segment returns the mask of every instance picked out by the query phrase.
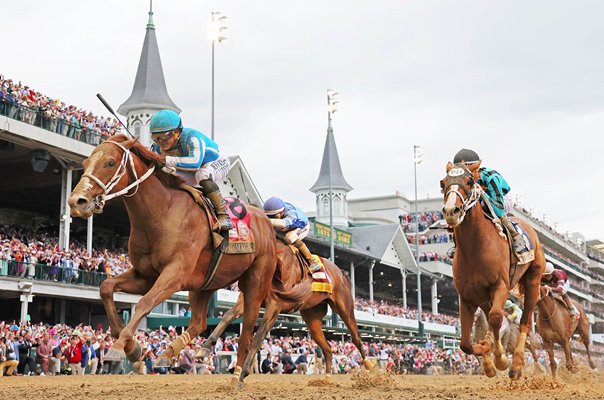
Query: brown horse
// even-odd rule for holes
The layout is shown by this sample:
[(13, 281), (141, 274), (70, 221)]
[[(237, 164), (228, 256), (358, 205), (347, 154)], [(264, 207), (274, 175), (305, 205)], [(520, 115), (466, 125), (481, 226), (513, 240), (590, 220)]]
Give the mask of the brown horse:
[(560, 300), (555, 299), (551, 294), (549, 288), (542, 286), (540, 290), (541, 297), (537, 304), (538, 312), (536, 324), (538, 332), (543, 339), (543, 346), (547, 351), (549, 356), (552, 375), (555, 377), (557, 368), (553, 350), (554, 343), (558, 343), (564, 350), (566, 362), (566, 368), (572, 372), (576, 372), (577, 370), (573, 360), (570, 342), (574, 333), (577, 331), (586, 349), (590, 367), (595, 369), (595, 365), (592, 360), (589, 347), (590, 341), (589, 322), (583, 307), (578, 303), (571, 299), (572, 302), (579, 312), (579, 319), (571, 316), (565, 304)]
[(511, 289), (518, 285), (524, 294), (523, 315), (520, 324), (520, 336), (516, 345), (512, 364), (509, 371), (510, 378), (519, 379), (522, 373), (526, 338), (532, 322), (532, 314), (539, 295), (540, 278), (545, 266), (545, 258), (536, 233), (532, 228), (522, 221), (517, 221), (535, 245), (535, 258), (532, 262), (518, 265), (511, 281), (509, 276), (511, 263), (510, 250), (507, 240), (500, 235), (497, 228), (484, 214), (480, 206), (476, 206), (483, 190), (478, 184), (480, 162), (468, 165), (461, 163), (455, 165), (449, 162), (446, 169), (447, 175), (441, 182), (445, 204), (443, 211), (447, 224), (454, 228), (454, 236), (456, 247), (453, 262), (453, 274), (455, 287), (460, 297), (461, 349), (468, 354), (483, 356), (483, 368), (487, 376), (493, 377), (496, 372), (490, 355), (491, 347), (490, 339), (474, 345), (471, 336), (475, 310), (480, 307), (488, 316), (495, 358), (495, 367), (500, 370), (505, 370), (508, 366), (508, 360), (500, 340), (499, 330), (504, 316), (503, 307)]
[[(291, 312), (297, 309), (308, 327), (312, 338), (324, 352), (326, 365), (326, 375), (330, 376), (332, 361), (332, 352), (323, 332), (322, 321), (327, 312), (328, 305), (338, 314), (350, 331), (352, 341), (363, 357), (363, 364), (369, 371), (377, 367), (366, 356), (359, 333), (354, 312), (354, 302), (349, 281), (338, 266), (326, 259), (322, 258), (325, 268), (332, 279), (333, 287), (332, 293), (316, 292), (309, 291), (311, 278), (306, 267), (302, 266), (299, 259), (289, 246), (278, 240), (277, 245), (279, 264), (276, 273), (286, 289), (304, 284), (309, 288), (304, 298), (299, 302), (283, 300), (269, 294), (265, 300), (265, 314), (253, 340), (253, 344), (240, 376), (241, 388), (244, 379), (248, 374), (263, 341), (281, 312)], [(222, 319), (204, 344), (199, 356), (206, 356), (210, 354), (211, 348), (216, 342), (218, 338), (230, 324), (234, 320), (242, 313), (245, 295), (242, 293), (233, 307), (225, 313)]]
[[(242, 332), (238, 352), (240, 359), (237, 366), (238, 371), (249, 351), (254, 327), (262, 301), (269, 291), (277, 263), (273, 227), (262, 211), (250, 206), (252, 234), (256, 241), (254, 254), (223, 255), (216, 272), (209, 282), (205, 282), (213, 249), (211, 228), (207, 215), (192, 199), (188, 193), (178, 188), (182, 181), (176, 177), (154, 169), (158, 160), (157, 155), (133, 139), (121, 134), (101, 143), (83, 163), (84, 173), (69, 200), (72, 216), (87, 218), (94, 213), (101, 213), (106, 200), (122, 195), (130, 220), (129, 256), (133, 267), (116, 277), (107, 279), (100, 287), (100, 294), (108, 316), (112, 334), (117, 339), (105, 359), (120, 359), (126, 356), (132, 361), (138, 361), (142, 351), (133, 336), (142, 319), (155, 307), (178, 291), (188, 290), (192, 316), (188, 329), (170, 345), (161, 357), (168, 362), (194, 337), (205, 330), (208, 302), (213, 292), (236, 281), (245, 295)], [(117, 312), (113, 297), (115, 291), (142, 295), (130, 322), (125, 327)], [(293, 290), (289, 294), (295, 301), (297, 293)]]

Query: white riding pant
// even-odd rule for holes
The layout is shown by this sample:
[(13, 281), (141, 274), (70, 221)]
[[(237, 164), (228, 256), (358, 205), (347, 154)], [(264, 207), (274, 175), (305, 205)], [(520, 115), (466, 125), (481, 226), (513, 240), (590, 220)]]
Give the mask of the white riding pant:
[(203, 164), (197, 171), (190, 171), (175, 169), (171, 167), (163, 167), (164, 171), (181, 177), (187, 185), (194, 186), (199, 186), (199, 181), (212, 178), (217, 183), (219, 183), (227, 177), (230, 169), (230, 162), (227, 156), (222, 156), (216, 160)]
[(284, 236), (287, 243), (292, 244), (298, 239), (302, 240), (303, 239), (308, 235), (309, 231), (309, 225), (308, 225), (303, 228), (298, 228), (290, 231), (286, 233), (285, 234)]

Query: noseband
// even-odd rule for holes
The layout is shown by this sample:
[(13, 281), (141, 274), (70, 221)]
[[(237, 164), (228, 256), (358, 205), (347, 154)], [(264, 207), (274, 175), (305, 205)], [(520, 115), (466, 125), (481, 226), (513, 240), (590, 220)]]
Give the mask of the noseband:
[[(472, 176), (471, 172), (463, 165), (457, 165), (447, 173), (449, 182), (444, 198), (446, 203), (450, 194), (453, 193), (462, 201), (461, 207), (461, 216), (459, 220), (459, 223), (463, 222), (466, 214), (478, 201), (482, 193), (482, 188), (478, 183), (474, 183), (470, 191), (466, 188), (462, 180), (464, 176)], [(466, 196), (465, 197), (460, 193), (459, 188), (463, 189)]]
[[(96, 213), (101, 213), (104, 207), (106, 201), (113, 199), (122, 195), (129, 197), (133, 196), (137, 193), (140, 182), (141, 183), (149, 177), (154, 171), (155, 167), (154, 165), (149, 168), (146, 173), (139, 178), (136, 171), (131, 151), (120, 143), (109, 140), (102, 143), (110, 143), (119, 147), (123, 152), (122, 158), (118, 167), (112, 178), (105, 184), (97, 177), (90, 173), (84, 173), (82, 177), (86, 177), (98, 184), (103, 189), (103, 193), (95, 197), (93, 201)], [(111, 190), (113, 189), (128, 170), (128, 164), (136, 180), (120, 191), (110, 194)], [(129, 191), (135, 187), (134, 193), (130, 194), (125, 194)], [(91, 185), (87, 185), (89, 190), (92, 186)]]

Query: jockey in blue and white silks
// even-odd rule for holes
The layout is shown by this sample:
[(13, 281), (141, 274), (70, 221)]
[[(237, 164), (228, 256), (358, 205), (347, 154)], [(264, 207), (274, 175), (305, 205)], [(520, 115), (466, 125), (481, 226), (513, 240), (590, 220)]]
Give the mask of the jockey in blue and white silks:
[[(488, 200), (494, 212), (509, 233), (512, 237), (514, 250), (517, 253), (522, 253), (528, 250), (525, 242), (522, 236), (516, 230), (513, 224), (505, 212), (505, 195), (510, 191), (510, 187), (506, 180), (495, 170), (484, 167), (479, 168), (480, 176), (477, 182), (481, 185)], [(463, 149), (456, 153), (453, 162), (454, 164), (463, 163), (470, 165), (475, 163), (482, 162), (477, 153), (469, 149)]]
[(200, 186), (204, 194), (212, 203), (215, 208), (221, 230), (228, 230), (234, 227), (226, 211), (224, 200), (216, 183), (225, 179), (230, 169), (230, 163), (227, 157), (220, 155), (218, 144), (199, 131), (191, 128), (183, 128), (181, 118), (172, 110), (162, 110), (153, 115), (150, 124), (151, 135), (154, 142), (151, 149), (164, 157), (165, 163), (164, 170), (182, 177), (188, 185)]
[(276, 197), (272, 197), (265, 202), (263, 208), (265, 213), (269, 218), (274, 228), (279, 231), (284, 233), (284, 238), (285, 242), (296, 247), (308, 263), (311, 273), (320, 269), (320, 265), (315, 261), (310, 251), (302, 240), (309, 234), (309, 219), (301, 209)]

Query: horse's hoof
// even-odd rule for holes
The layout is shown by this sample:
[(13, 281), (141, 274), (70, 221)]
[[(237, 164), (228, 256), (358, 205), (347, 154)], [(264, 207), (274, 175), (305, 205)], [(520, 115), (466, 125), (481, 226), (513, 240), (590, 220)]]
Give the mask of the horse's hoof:
[(242, 391), (244, 389), (245, 383), (243, 382), (238, 382), (236, 390), (237, 389), (238, 391)]
[(142, 350), (138, 342), (136, 340), (135, 343), (133, 350), (129, 353), (127, 355), (128, 360), (132, 363), (139, 362), (142, 355)]
[(484, 371), (486, 376), (490, 378), (494, 377), (496, 374), (496, 372), (495, 367), (494, 369), (492, 365), (491, 366), (485, 367), (483, 366)]
[(496, 357), (495, 360), (495, 366), (497, 369), (498, 370), (503, 371), (507, 370), (508, 366), (509, 366), (509, 362), (506, 356), (504, 355), (500, 356), (502, 357)]
[(239, 390), (240, 385), (239, 378), (239, 377), (234, 376), (231, 378), (230, 385), (231, 387), (236, 390)]
[(510, 369), (508, 374), (510, 379), (515, 381), (516, 380), (520, 379), (522, 376), (522, 371), (521, 369), (519, 370)]
[(211, 353), (211, 349), (206, 348), (202, 347), (195, 355), (195, 358), (202, 358), (209, 357)]
[(155, 368), (161, 368), (170, 367), (171, 365), (171, 359), (170, 359), (166, 357), (161, 357), (161, 356), (157, 358), (153, 366)]

